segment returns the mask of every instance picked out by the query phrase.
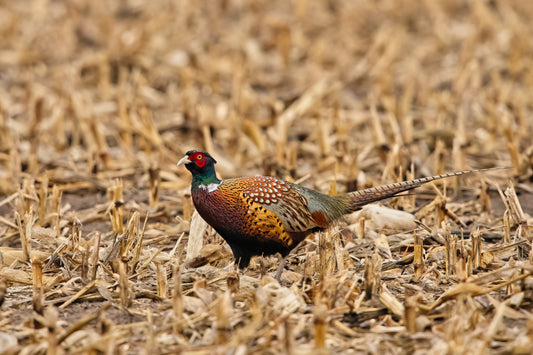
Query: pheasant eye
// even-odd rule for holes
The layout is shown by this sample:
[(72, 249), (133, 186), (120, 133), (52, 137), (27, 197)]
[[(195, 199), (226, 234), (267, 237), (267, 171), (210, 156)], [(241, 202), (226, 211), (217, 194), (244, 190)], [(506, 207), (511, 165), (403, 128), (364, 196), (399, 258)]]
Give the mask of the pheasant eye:
[(197, 160), (202, 160), (203, 158), (204, 157), (200, 154), (199, 153), (196, 157)]

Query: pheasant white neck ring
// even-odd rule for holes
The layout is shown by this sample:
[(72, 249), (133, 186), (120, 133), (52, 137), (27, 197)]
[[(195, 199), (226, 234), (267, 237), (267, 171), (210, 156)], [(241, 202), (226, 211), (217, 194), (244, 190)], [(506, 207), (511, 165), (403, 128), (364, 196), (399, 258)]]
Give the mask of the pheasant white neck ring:
[(204, 190), (206, 190), (211, 193), (212, 192), (216, 190), (221, 183), (222, 182), (217, 182), (219, 183), (211, 183), (207, 185), (203, 184), (200, 184), (198, 187)]

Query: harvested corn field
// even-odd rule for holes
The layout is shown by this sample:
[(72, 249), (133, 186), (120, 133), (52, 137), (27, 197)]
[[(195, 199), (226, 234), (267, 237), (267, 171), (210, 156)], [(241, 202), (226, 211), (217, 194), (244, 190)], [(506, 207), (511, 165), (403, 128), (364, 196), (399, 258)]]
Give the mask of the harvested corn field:
[[(223, 1), (70, 1), (5, 1), (0, 9), (0, 323), (0, 352), (4, 354), (259, 354), (375, 353), (386, 354), (530, 354), (533, 347), (533, 264), (533, 3), (520, 0), (472, 1), (227, 0)], [(215, 158), (220, 179), (246, 175), (275, 176), (327, 194), (343, 193), (426, 176), (471, 169), (506, 168), (442, 179), (348, 215), (325, 230), (312, 233), (289, 254), (279, 283), (274, 277), (281, 259), (280, 255), (254, 257), (244, 271), (234, 269), (232, 249), (196, 212), (191, 198), (191, 173), (176, 164), (191, 148), (207, 151)]]

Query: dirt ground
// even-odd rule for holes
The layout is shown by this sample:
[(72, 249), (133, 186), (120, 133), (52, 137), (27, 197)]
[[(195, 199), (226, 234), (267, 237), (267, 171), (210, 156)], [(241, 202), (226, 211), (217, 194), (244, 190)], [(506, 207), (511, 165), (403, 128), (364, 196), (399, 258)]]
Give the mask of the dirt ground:
[[(0, 8), (0, 318), (0, 354), (258, 354), (376, 353), (385, 354), (529, 354), (533, 348), (533, 229), (533, 3), (521, 0), (479, 1), (441, 0), (320, 1), (298, 0), (145, 1), (5, 1)], [(217, 160), (218, 176), (273, 175), (325, 193), (338, 193), (459, 170), (508, 167), (439, 181), (349, 215), (327, 230), (305, 240), (290, 255), (280, 283), (273, 279), (280, 257), (256, 257), (244, 272), (233, 270), (231, 251), (224, 241), (196, 215), (190, 197), (190, 173), (175, 163), (190, 149), (208, 150)]]

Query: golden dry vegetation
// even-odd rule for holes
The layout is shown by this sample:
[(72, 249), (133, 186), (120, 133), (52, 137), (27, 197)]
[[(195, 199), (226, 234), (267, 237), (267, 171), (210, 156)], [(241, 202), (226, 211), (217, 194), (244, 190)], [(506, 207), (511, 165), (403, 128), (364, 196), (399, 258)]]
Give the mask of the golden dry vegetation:
[[(533, 346), (533, 272), (531, 251), (533, 216), (533, 3), (522, 0), (410, 0), (350, 1), (346, 0), (96, 1), (2, 1), (0, 16), (0, 345), (1, 353), (40, 354), (158, 354), (334, 353), (529, 354)], [(280, 284), (272, 277), (280, 258), (255, 258), (244, 273), (233, 271), (231, 254), (223, 240), (194, 215), (189, 193), (190, 174), (175, 162), (191, 148), (203, 148), (215, 156), (220, 177), (259, 174), (278, 176), (324, 192), (342, 192), (416, 177), (472, 168), (512, 167), (445, 180), (383, 203), (397, 211), (370, 208), (347, 218), (334, 227), (305, 241), (292, 253)]]

